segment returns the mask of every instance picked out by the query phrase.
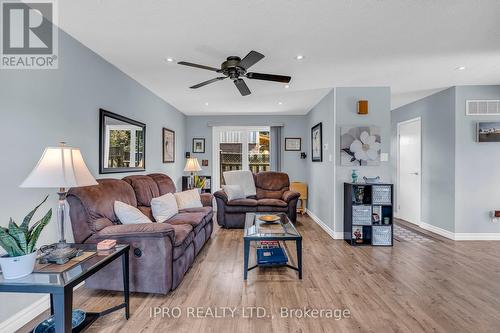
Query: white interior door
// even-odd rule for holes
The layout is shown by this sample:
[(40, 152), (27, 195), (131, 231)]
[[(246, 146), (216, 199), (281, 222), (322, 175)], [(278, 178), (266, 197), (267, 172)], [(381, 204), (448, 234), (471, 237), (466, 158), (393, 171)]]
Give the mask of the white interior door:
[(399, 218), (418, 225), (421, 221), (421, 128), (421, 119), (417, 118), (409, 121), (398, 123), (398, 194), (397, 198), (398, 210), (397, 208)]

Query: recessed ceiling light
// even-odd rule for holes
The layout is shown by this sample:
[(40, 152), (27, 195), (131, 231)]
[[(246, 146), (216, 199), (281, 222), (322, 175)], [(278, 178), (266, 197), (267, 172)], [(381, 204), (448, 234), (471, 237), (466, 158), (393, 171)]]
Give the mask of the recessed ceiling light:
[(458, 66), (460, 67), (456, 67), (456, 70), (462, 71), (466, 69), (466, 67), (464, 66)]
[(279, 103), (278, 101), (278, 105), (282, 105), (284, 103), (280, 101)]
[(283, 87), (287, 89), (291, 86), (287, 84), (288, 85), (286, 85)]
[(168, 62), (174, 62), (174, 59), (170, 57), (167, 57), (166, 60)]
[(296, 58), (295, 56), (296, 60), (303, 60), (304, 58), (304, 56), (299, 54), (298, 56), (297, 54)]
[(210, 104), (207, 102), (205, 102), (205, 105), (208, 106)]

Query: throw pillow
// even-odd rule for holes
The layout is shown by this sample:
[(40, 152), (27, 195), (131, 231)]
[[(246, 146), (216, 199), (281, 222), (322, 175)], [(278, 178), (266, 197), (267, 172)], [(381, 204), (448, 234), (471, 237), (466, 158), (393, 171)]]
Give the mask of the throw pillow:
[(122, 224), (134, 224), (147, 223), (151, 223), (152, 221), (137, 208), (127, 204), (120, 201), (114, 201), (114, 211), (116, 215)]
[(242, 187), (239, 185), (223, 185), (222, 188), (226, 194), (228, 198), (228, 202), (236, 199), (245, 199), (246, 197)]
[(253, 175), (251, 171), (235, 170), (237, 171), (227, 171), (223, 173), (224, 179), (226, 185), (240, 185), (243, 189), (245, 197), (254, 196), (256, 195), (256, 189), (254, 180)]
[(159, 197), (151, 199), (151, 206), (152, 214), (156, 221), (156, 222), (161, 223), (166, 221), (178, 213), (178, 208), (175, 196), (171, 193), (168, 193)]
[(193, 190), (184, 191), (182, 192), (178, 192), (174, 194), (177, 204), (179, 210), (181, 210), (189, 208), (196, 208), (203, 207), (201, 200), (200, 195), (197, 189), (193, 189)]

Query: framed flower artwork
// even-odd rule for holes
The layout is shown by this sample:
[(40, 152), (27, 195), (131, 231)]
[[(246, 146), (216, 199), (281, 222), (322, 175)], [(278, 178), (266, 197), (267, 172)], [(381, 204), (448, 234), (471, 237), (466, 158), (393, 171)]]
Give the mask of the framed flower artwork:
[(376, 126), (361, 126), (357, 127), (342, 127), (341, 130), (340, 146), (341, 152), (341, 166), (375, 166), (380, 165), (381, 141), (380, 128)]

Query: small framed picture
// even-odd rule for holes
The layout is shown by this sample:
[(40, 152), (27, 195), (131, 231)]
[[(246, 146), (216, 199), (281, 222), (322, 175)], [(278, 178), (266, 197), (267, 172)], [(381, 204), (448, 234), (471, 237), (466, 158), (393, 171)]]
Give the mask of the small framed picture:
[(175, 132), (169, 129), (165, 128), (163, 128), (162, 142), (163, 148), (163, 163), (174, 163), (175, 161)]
[(311, 128), (311, 152), (312, 162), (322, 162), (323, 158), (322, 127), (322, 123), (318, 123), (318, 124)]
[(301, 138), (285, 138), (285, 151), (300, 151), (301, 149)]
[(202, 162), (202, 166), (206, 166), (205, 167), (209, 165), (207, 164), (209, 164), (207, 159), (203, 159)]
[(193, 138), (192, 145), (192, 152), (195, 153), (205, 153), (205, 139), (203, 138)]

